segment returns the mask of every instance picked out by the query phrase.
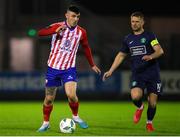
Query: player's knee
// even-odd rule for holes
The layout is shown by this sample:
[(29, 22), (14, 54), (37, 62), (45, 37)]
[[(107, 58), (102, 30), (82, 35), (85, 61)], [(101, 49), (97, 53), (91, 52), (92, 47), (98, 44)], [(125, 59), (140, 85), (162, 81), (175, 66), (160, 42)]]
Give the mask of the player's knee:
[(132, 101), (133, 100), (140, 100), (141, 99), (141, 95), (137, 94), (131, 94)]
[(67, 94), (67, 97), (72, 100), (75, 96), (72, 94)]
[(134, 100), (138, 100), (142, 98), (142, 95), (140, 93), (136, 92), (131, 92), (131, 98)]
[(157, 103), (155, 102), (149, 102), (149, 106), (152, 108), (155, 108)]
[(74, 94), (67, 94), (68, 99), (72, 101), (75, 101), (76, 99), (76, 95)]

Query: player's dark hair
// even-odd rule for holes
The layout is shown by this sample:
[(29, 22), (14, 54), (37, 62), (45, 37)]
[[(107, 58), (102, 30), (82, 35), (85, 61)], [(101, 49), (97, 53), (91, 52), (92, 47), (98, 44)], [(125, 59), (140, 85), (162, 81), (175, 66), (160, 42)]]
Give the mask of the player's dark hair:
[(136, 11), (137, 12), (133, 12), (131, 15), (132, 18), (133, 16), (142, 18), (144, 21), (144, 14), (142, 12)]
[(74, 5), (70, 5), (67, 9), (67, 11), (71, 11), (77, 14), (81, 13), (80, 12), (80, 10), (78, 6)]

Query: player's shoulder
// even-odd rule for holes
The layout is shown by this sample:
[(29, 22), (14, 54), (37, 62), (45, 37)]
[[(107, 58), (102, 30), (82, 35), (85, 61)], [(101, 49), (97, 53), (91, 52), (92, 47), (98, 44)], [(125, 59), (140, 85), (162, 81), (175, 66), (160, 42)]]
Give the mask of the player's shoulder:
[(154, 36), (156, 34), (154, 32), (150, 31), (144, 31), (144, 34), (150, 36)]
[(144, 36), (150, 40), (155, 39), (157, 39), (157, 37), (155, 33), (151, 31), (144, 31), (144, 35), (142, 36)]
[(83, 32), (81, 33), (86, 33), (86, 29), (78, 25), (77, 28)]
[(124, 36), (124, 41), (128, 40), (133, 34), (131, 33), (128, 34)]

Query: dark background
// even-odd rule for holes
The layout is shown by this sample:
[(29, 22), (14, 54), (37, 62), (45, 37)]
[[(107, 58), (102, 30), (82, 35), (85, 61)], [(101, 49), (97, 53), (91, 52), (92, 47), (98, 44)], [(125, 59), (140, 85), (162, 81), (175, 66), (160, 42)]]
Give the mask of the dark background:
[[(165, 52), (165, 54), (159, 60), (161, 71), (167, 71), (167, 75), (171, 73), (175, 73), (169, 81), (165, 81), (166, 85), (172, 88), (171, 84), (180, 91), (180, 81), (179, 75), (180, 65), (179, 57), (180, 45), (180, 10), (178, 1), (159, 1), (151, 0), (147, 1), (143, 0), (127, 0), (123, 1), (113, 0), (106, 1), (98, 0), (28, 0), (0, 0), (0, 71), (3, 75), (4, 72), (27, 72), (27, 73), (36, 71), (41, 72), (45, 72), (47, 68), (47, 64), (46, 63), (49, 55), (50, 47), (50, 38), (42, 38), (38, 37), (37, 32), (39, 29), (47, 26), (55, 22), (62, 21), (66, 18), (64, 16), (67, 7), (71, 4), (76, 4), (80, 7), (81, 13), (79, 24), (87, 30), (88, 38), (95, 62), (101, 69), (103, 73), (108, 70), (114, 59), (121, 45), (124, 36), (131, 32), (129, 18), (132, 12), (137, 11), (143, 12), (145, 16), (145, 29), (152, 31), (157, 35), (159, 41)], [(26, 70), (24, 65), (18, 70), (12, 67), (11, 49), (10, 42), (13, 37), (18, 39), (25, 38), (30, 38), (33, 42), (33, 49), (32, 54), (33, 58), (31, 62), (33, 67), (27, 70)], [(85, 58), (81, 48), (80, 47), (77, 57), (77, 68), (79, 72), (92, 72)], [(129, 59), (127, 58), (116, 72), (129, 71), (130, 67)], [(33, 29), (36, 33), (36, 34), (30, 36), (28, 32)], [(17, 60), (13, 63), (20, 66), (20, 60)], [(178, 98), (179, 91), (174, 97)], [(179, 77), (174, 80), (173, 76)], [(27, 59), (26, 63), (31, 61)], [(9, 97), (9, 94), (4, 96)]]

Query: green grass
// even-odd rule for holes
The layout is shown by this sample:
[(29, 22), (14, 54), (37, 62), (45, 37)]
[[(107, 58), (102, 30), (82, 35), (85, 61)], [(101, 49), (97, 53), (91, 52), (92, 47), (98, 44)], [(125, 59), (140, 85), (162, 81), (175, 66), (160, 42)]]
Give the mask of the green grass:
[(35, 131), (41, 126), (42, 120), (42, 102), (0, 102), (0, 136), (67, 136), (65, 135), (72, 136), (115, 136), (150, 135), (180, 135), (180, 102), (159, 102), (155, 118), (153, 122), (156, 130), (152, 133), (148, 133), (145, 128), (146, 120), (146, 114), (147, 104), (145, 104), (145, 109), (143, 113), (141, 121), (135, 125), (132, 120), (133, 115), (135, 111), (135, 107), (133, 106), (132, 102), (80, 102), (79, 114), (89, 125), (89, 129), (80, 129), (78, 126), (73, 134), (64, 134), (59, 132), (59, 123), (60, 119), (67, 117), (71, 117), (70, 109), (67, 102), (61, 102), (55, 101), (54, 108), (51, 117), (51, 127), (48, 131), (44, 133), (39, 133)]

